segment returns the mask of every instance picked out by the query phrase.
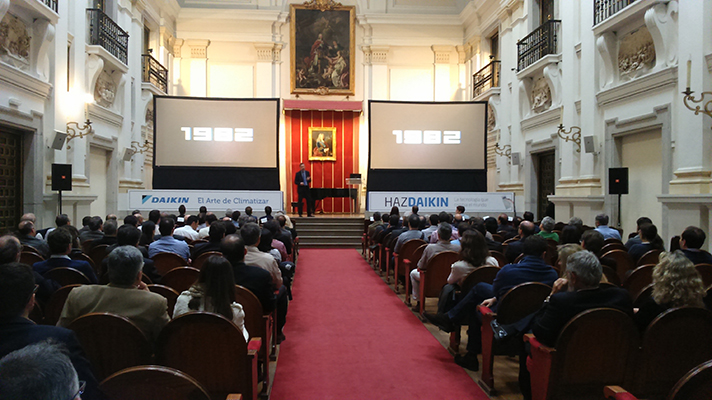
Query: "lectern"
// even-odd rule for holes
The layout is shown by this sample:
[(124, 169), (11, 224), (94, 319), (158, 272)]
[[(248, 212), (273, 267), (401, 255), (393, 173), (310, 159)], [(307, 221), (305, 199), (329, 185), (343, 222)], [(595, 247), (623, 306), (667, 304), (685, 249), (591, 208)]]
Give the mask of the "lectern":
[(358, 213), (360, 212), (360, 187), (362, 183), (361, 174), (350, 174), (350, 177), (345, 179), (346, 185), (355, 190), (355, 196), (350, 196), (353, 200), (353, 206), (351, 210), (351, 214)]

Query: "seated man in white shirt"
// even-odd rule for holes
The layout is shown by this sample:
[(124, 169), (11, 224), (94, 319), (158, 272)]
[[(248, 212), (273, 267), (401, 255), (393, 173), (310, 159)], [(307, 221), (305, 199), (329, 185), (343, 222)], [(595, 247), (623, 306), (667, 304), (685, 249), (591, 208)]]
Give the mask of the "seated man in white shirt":
[(194, 241), (199, 239), (199, 235), (197, 229), (199, 222), (198, 216), (193, 215), (187, 215), (186, 218), (185, 225), (179, 228), (175, 229), (174, 234), (180, 235), (184, 237)]

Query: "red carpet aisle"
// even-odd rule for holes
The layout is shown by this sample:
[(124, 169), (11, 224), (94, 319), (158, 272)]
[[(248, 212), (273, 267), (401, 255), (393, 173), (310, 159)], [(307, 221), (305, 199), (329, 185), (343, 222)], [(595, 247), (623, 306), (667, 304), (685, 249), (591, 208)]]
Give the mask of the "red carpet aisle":
[(380, 399), (488, 399), (467, 374), (455, 364), (446, 350), (353, 249), (304, 249), (300, 253), (294, 292), (295, 299), (290, 305), (285, 333), (287, 340), (282, 342), (271, 396), (271, 400)]

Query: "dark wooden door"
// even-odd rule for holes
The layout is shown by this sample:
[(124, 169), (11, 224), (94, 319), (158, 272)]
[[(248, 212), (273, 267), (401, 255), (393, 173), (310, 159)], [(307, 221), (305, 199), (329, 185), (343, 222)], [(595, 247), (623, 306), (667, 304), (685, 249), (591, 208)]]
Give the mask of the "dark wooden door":
[(22, 213), (22, 206), (23, 202), (22, 195), (22, 135), (18, 132), (11, 131), (0, 126), (0, 231), (4, 232), (17, 226)]
[(554, 0), (540, 0), (540, 25), (554, 18)]
[(554, 194), (556, 181), (555, 170), (556, 162), (554, 150), (549, 152), (541, 153), (537, 156), (537, 186), (538, 190), (537, 197), (537, 218), (541, 219), (545, 216), (549, 216), (554, 217), (553, 212), (553, 205), (550, 204), (547, 196)]

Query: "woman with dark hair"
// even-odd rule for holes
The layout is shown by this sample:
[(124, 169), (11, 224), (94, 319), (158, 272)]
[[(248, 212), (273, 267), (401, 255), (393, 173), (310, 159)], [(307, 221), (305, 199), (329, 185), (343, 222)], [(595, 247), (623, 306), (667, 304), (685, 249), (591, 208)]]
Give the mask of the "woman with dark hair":
[(644, 223), (639, 227), (638, 232), (642, 242), (631, 246), (628, 252), (635, 263), (646, 253), (651, 250), (655, 250), (656, 249), (664, 251), (664, 244), (662, 240), (658, 235), (657, 229), (655, 225), (648, 223)]
[(399, 209), (397, 206), (393, 206), (389, 214), (390, 215), (398, 215), (400, 218)]
[(680, 250), (670, 253), (661, 253), (660, 262), (653, 268), (653, 287), (652, 296), (642, 304), (634, 316), (634, 320), (641, 331), (644, 331), (647, 327), (658, 315), (671, 308), (682, 307), (704, 307), (703, 299), (706, 293), (701, 277), (692, 262)]
[(230, 320), (241, 330), (246, 341), (250, 340), (249, 335), (244, 325), (245, 314), (241, 305), (234, 301), (235, 284), (232, 266), (228, 260), (221, 256), (211, 256), (204, 263), (197, 281), (192, 285), (190, 289), (181, 293), (176, 302), (173, 314), (173, 318), (185, 313), (193, 311), (206, 311), (219, 314)]
[(497, 260), (491, 256), (486, 242), (484, 237), (480, 232), (473, 230), (466, 230), (460, 240), (460, 256), (462, 260), (456, 262), (451, 265), (451, 272), (447, 280), (448, 284), (454, 284), (461, 285), (467, 275), (475, 269), (481, 266), (486, 265), (499, 266)]
[(147, 246), (154, 241), (155, 227), (155, 223), (149, 220), (144, 222), (141, 227), (142, 232), (141, 237), (139, 241), (139, 246)]
[(581, 231), (577, 226), (573, 225), (567, 225), (562, 229), (562, 233), (559, 236), (559, 241), (560, 245), (570, 244), (580, 244), (581, 236)]

